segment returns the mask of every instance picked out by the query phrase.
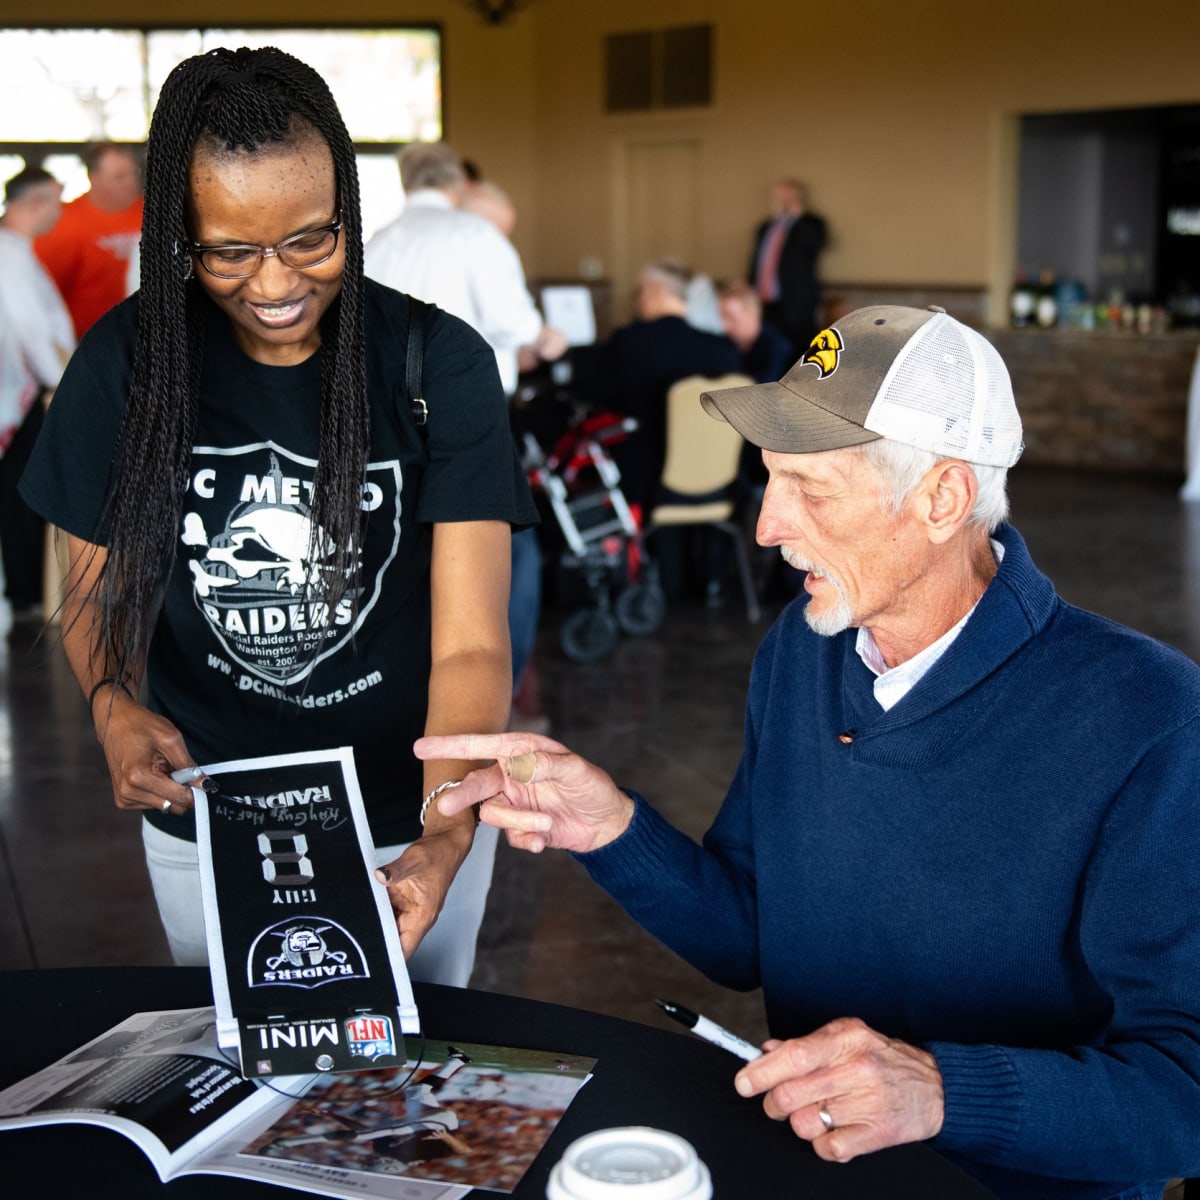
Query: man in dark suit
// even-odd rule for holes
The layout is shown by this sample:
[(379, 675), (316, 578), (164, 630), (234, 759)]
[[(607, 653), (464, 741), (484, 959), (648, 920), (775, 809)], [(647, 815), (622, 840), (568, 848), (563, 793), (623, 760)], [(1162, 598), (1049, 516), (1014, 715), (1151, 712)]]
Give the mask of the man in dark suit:
[(714, 377), (741, 370), (741, 353), (728, 337), (698, 330), (686, 321), (687, 291), (692, 272), (676, 260), (664, 259), (649, 263), (642, 271), (637, 303), (637, 320), (614, 331), (603, 344), (579, 348), (572, 354), (574, 392), (593, 407), (636, 417), (640, 429), (612, 451), (622, 475), (621, 488), (629, 502), (647, 508), (661, 476), (666, 444), (666, 397), (671, 385), (693, 374)]
[(822, 218), (807, 211), (807, 187), (796, 178), (784, 178), (772, 188), (771, 216), (756, 229), (752, 256), (747, 277), (762, 301), (764, 320), (782, 332), (791, 342), (796, 355), (802, 353), (820, 326), (818, 315), (820, 293), (816, 275), (816, 259), (827, 241), (826, 224)]

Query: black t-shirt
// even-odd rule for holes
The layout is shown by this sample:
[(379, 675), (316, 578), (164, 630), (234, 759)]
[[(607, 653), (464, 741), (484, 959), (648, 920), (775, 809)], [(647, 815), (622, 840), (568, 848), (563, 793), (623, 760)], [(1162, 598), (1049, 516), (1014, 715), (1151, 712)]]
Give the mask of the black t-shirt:
[[(331, 615), (303, 600), (309, 573), (322, 569), (309, 559), (308, 495), (316, 467), (321, 397), (321, 351), (295, 367), (266, 366), (243, 354), (220, 310), (206, 304), (206, 336), (198, 422), (176, 556), (147, 657), (148, 704), (179, 727), (197, 763), (352, 744), (375, 843), (408, 841), (417, 836), (422, 770), (410, 747), (424, 729), (430, 661), (430, 562), (433, 523), (493, 519), (524, 526), (537, 516), (513, 447), (493, 353), (467, 324), (437, 309), (429, 310), (422, 385), (430, 416), (423, 431), (412, 421), (405, 382), (409, 298), (367, 279), (365, 309), (371, 441), (363, 504), (366, 515), (357, 620), (346, 603)], [(20, 489), (27, 502), (47, 520), (88, 542), (106, 544), (99, 526), (128, 389), (139, 307), (136, 295), (106, 315), (85, 337), (65, 372)], [(147, 818), (169, 833), (195, 835), (180, 818), (151, 814)], [(316, 630), (330, 621), (334, 630), (313, 661)]]

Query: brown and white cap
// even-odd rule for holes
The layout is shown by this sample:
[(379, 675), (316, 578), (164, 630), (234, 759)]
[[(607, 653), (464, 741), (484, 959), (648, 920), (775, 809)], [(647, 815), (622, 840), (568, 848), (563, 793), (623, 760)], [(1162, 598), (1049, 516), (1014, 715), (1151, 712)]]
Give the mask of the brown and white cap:
[(937, 308), (919, 309), (896, 306), (874, 306), (855, 310), (815, 335), (806, 353), (779, 382), (750, 385), (704, 393), (701, 401), (709, 414), (729, 422), (751, 444), (780, 453), (810, 453), (857, 445), (883, 437), (970, 463), (1007, 467), (1015, 464), (1022, 450), (1022, 428), (1005, 362), (987, 339)]

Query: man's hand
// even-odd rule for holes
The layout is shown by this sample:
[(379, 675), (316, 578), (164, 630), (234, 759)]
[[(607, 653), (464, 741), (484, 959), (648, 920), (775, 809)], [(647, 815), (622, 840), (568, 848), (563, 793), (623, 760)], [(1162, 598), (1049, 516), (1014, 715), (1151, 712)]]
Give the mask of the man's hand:
[(457, 788), (445, 792), (436, 802), (440, 814), (453, 815), (479, 804), (480, 820), (505, 831), (511, 846), (537, 853), (548, 847), (589, 853), (607, 844), (625, 832), (633, 816), (633, 802), (619, 790), (607, 774), (552, 739), (528, 733), (484, 735), (455, 735), (419, 738), (413, 750), (420, 759), (478, 760), (495, 759), (493, 765), (471, 772)]
[(569, 343), (565, 334), (557, 328), (544, 324), (534, 344), (534, 349), (541, 360), (546, 361), (554, 361), (562, 357), (568, 348)]
[[(747, 1097), (762, 1094), (764, 1111), (774, 1120), (788, 1120), (795, 1134), (811, 1142), (816, 1153), (824, 1159), (842, 1162), (885, 1147), (932, 1138), (940, 1131), (944, 1117), (944, 1093), (941, 1075), (933, 1056), (926, 1051), (877, 1033), (856, 1018), (839, 1018), (806, 1037), (764, 1043), (764, 1055), (739, 1071), (734, 1082), (740, 1094)], [(820, 1115), (823, 1111), (830, 1120), (828, 1127)]]

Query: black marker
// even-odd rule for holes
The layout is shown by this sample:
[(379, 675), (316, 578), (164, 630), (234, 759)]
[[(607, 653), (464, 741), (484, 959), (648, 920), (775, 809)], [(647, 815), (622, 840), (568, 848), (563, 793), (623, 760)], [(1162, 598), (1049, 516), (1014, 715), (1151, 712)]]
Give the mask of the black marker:
[(747, 1041), (739, 1037), (707, 1018), (677, 1004), (656, 998), (656, 1002), (667, 1015), (689, 1029), (698, 1036), (709, 1042), (722, 1048), (748, 1062), (762, 1056), (763, 1051)]

